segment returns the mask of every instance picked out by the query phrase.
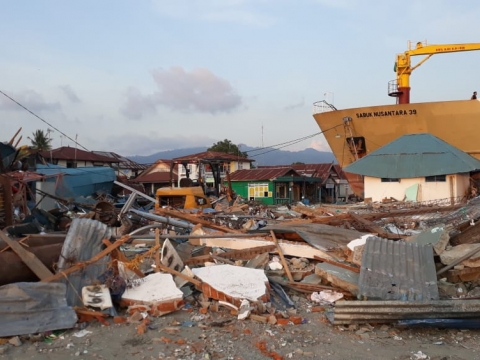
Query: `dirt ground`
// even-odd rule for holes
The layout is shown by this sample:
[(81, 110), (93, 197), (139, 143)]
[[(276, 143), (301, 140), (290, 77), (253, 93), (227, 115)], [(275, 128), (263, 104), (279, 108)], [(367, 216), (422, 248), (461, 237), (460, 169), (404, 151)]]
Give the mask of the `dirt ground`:
[[(0, 359), (105, 359), (227, 359), (236, 360), (285, 359), (393, 359), (480, 360), (480, 331), (472, 330), (409, 329), (390, 325), (378, 325), (332, 326), (321, 312), (308, 312), (312, 305), (306, 298), (297, 298), (297, 314), (304, 319), (303, 324), (297, 325), (290, 324), (285, 326), (265, 324), (249, 320), (239, 320), (223, 307), (217, 312), (200, 313), (198, 307), (191, 307), (160, 317), (153, 318), (145, 334), (139, 335), (135, 323), (103, 325), (97, 322), (77, 324), (77, 328), (55, 333), (53, 339), (46, 338), (45, 334), (20, 337), (22, 344), (12, 345), (8, 343), (0, 346)], [(76, 337), (83, 330), (88, 333), (82, 337)]]

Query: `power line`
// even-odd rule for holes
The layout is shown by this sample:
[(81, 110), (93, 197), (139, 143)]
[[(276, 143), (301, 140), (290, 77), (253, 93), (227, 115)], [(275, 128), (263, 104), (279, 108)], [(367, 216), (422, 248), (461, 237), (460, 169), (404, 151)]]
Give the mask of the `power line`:
[(34, 116), (46, 124), (50, 127), (54, 129), (61, 134), (82, 148), (87, 151), (89, 151), (89, 150), (70, 137), (54, 126), (26, 107), (2, 91), (0, 89), (0, 93), (13, 102)]
[(320, 132), (305, 136), (304, 137), (292, 140), (282, 143), (277, 144), (267, 147), (246, 151), (246, 153), (254, 152), (269, 149), (269, 150), (262, 152), (257, 154), (249, 155), (249, 157), (256, 157), (274, 151), (293, 145), (311, 138), (316, 136), (343, 125), (344, 124), (339, 124), (337, 125)]

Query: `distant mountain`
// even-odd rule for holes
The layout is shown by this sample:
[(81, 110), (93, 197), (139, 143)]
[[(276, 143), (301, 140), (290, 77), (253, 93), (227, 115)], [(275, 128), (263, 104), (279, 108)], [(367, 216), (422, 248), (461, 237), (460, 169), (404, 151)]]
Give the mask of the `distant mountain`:
[[(249, 158), (255, 160), (254, 166), (269, 165), (288, 165), (296, 162), (300, 162), (308, 164), (317, 163), (325, 163), (336, 162), (334, 155), (330, 152), (326, 152), (318, 151), (312, 148), (308, 148), (300, 151), (289, 151), (264, 148), (260, 148), (250, 147), (246, 145), (240, 145), (240, 150), (243, 152), (247, 152)], [(206, 151), (208, 147), (195, 147), (191, 148), (187, 148), (160, 152), (146, 156), (129, 156), (128, 158), (136, 162), (143, 164), (150, 164), (159, 159), (169, 160), (175, 158)]]

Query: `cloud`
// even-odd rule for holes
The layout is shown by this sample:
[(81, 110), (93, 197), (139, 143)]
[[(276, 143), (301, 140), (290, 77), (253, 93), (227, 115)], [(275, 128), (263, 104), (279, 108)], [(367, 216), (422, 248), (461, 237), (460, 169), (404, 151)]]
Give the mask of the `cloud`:
[(312, 148), (318, 151), (324, 151), (331, 152), (331, 149), (324, 137), (323, 135), (320, 136), (315, 138), (315, 140), (311, 141), (309, 145), (307, 146), (310, 148)]
[(295, 104), (288, 105), (284, 107), (284, 110), (289, 111), (294, 109), (303, 107), (305, 105), (305, 101), (303, 97), (301, 100), (301, 101)]
[(166, 0), (153, 0), (154, 9), (161, 15), (176, 19), (191, 20), (197, 20), (211, 22), (235, 23), (247, 26), (260, 27), (269, 27), (277, 21), (268, 13), (259, 11), (259, 5), (268, 1), (250, 0), (178, 0), (174, 1)]
[(64, 86), (59, 86), (59, 87), (67, 98), (72, 102), (75, 103), (80, 103), (81, 101), (74, 91), (71, 87), (70, 85), (62, 85)]
[(126, 92), (126, 103), (122, 108), (120, 112), (128, 118), (132, 119), (137, 120), (141, 119), (145, 114), (151, 114), (156, 112), (156, 105), (151, 98), (151, 96), (145, 96), (141, 94), (140, 90), (133, 87), (129, 87)]
[[(25, 111), (21, 106), (17, 105), (20, 104), (24, 107), (33, 112), (50, 111), (54, 111), (58, 110), (62, 107), (58, 102), (54, 103), (49, 103), (45, 101), (42, 95), (33, 90), (25, 90), (15, 93), (6, 94), (12, 99), (10, 99), (4, 96), (0, 96), (0, 110)], [(10, 100), (13, 99), (14, 101)]]
[(175, 111), (184, 112), (196, 112), (216, 114), (222, 112), (231, 112), (242, 104), (242, 99), (236, 92), (228, 81), (217, 76), (207, 69), (200, 68), (187, 72), (181, 67), (176, 66), (169, 69), (170, 70), (159, 69), (152, 72), (152, 76), (158, 88), (158, 90), (148, 95), (142, 95), (138, 89), (131, 87), (126, 91), (126, 104), (122, 107), (121, 112), (127, 117), (131, 119), (140, 119), (146, 114), (151, 113), (155, 113), (157, 106), (163, 106)]
[(170, 137), (162, 137), (154, 133), (147, 135), (131, 133), (114, 136), (110, 136), (101, 144), (104, 148), (122, 155), (127, 156), (140, 155), (142, 156), (151, 155), (161, 151), (176, 149), (205, 146), (209, 147), (218, 141), (207, 136), (195, 136), (191, 137), (178, 135)]

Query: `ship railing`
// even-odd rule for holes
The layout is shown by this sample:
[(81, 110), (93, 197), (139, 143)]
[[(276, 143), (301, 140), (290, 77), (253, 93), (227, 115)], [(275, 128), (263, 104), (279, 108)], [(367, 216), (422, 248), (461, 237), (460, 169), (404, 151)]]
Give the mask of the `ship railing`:
[(333, 105), (329, 103), (325, 100), (320, 100), (322, 101), (318, 101), (313, 104), (313, 114), (323, 113), (326, 112), (333, 111), (337, 110)]

